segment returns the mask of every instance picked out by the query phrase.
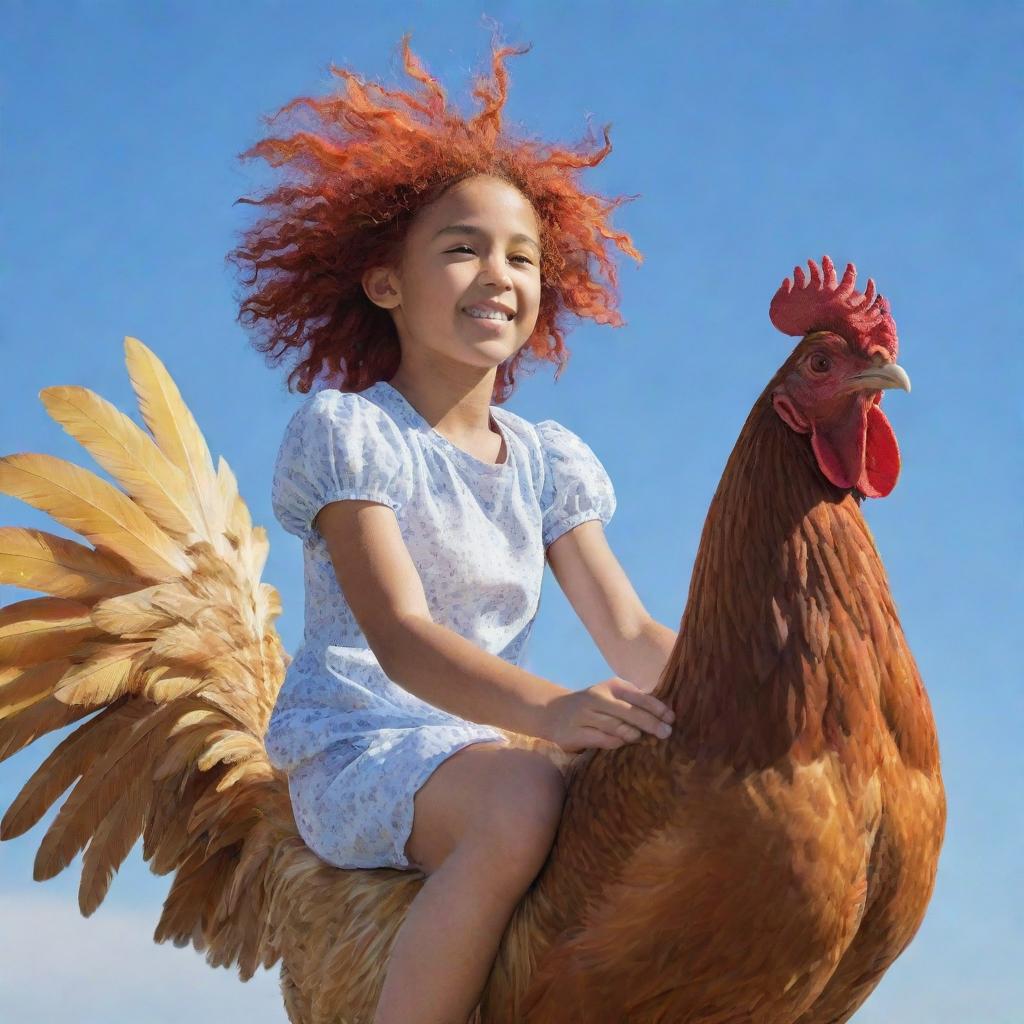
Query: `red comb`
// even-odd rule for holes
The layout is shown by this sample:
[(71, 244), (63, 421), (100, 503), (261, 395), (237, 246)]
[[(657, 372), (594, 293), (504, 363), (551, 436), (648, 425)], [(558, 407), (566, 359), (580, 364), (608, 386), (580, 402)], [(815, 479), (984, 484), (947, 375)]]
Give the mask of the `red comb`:
[(842, 278), (838, 283), (834, 266), (829, 256), (824, 255), (821, 270), (813, 260), (807, 260), (811, 278), (808, 282), (800, 265), (794, 268), (794, 284), (786, 277), (771, 301), (769, 315), (774, 326), (786, 335), (803, 336), (814, 331), (825, 330), (832, 331), (861, 347), (867, 354), (877, 345), (883, 346), (889, 353), (892, 359), (896, 359), (898, 344), (896, 328), (887, 300), (876, 292), (873, 280), (868, 278), (866, 292), (855, 291), (856, 267), (849, 262)]

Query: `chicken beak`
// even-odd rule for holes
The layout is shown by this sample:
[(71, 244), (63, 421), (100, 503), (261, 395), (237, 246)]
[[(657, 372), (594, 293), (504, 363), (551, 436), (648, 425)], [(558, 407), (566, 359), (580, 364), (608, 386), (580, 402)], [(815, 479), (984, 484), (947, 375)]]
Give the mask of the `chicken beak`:
[(911, 392), (911, 383), (909, 377), (903, 368), (896, 363), (890, 363), (874, 367), (854, 375), (848, 379), (848, 387), (850, 391), (861, 390), (873, 390), (899, 388)]

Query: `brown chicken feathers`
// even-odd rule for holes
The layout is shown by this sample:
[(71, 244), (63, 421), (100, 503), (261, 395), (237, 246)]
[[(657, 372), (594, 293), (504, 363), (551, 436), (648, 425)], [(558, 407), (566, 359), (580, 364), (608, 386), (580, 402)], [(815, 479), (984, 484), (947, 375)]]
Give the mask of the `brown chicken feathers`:
[[(517, 745), (543, 748), (568, 774), (568, 799), (551, 856), (510, 922), (473, 1024), (838, 1024), (850, 1018), (917, 932), (931, 896), (945, 823), (945, 803), (931, 706), (904, 636), (880, 558), (859, 507), (861, 497), (888, 494), (898, 473), (898, 448), (878, 404), (883, 389), (910, 385), (895, 361), (895, 330), (882, 296), (854, 291), (852, 265), (839, 283), (828, 257), (778, 290), (771, 320), (801, 341), (756, 401), (726, 466), (705, 523), (678, 640), (654, 694), (674, 708), (677, 727), (668, 741), (566, 755), (543, 741), (508, 733)], [(414, 871), (334, 869), (307, 849), (295, 829), (285, 777), (267, 761), (262, 737), (289, 659), (273, 625), (281, 609), (276, 589), (259, 579), (268, 551), (266, 532), (252, 523), (226, 461), (214, 465), (201, 433), (164, 366), (139, 340), (127, 338), (125, 358), (148, 434), (106, 401), (82, 387), (51, 387), (40, 393), (46, 409), (124, 489), (59, 458), (26, 452), (0, 458), (0, 491), (23, 500), (84, 537), (91, 547), (35, 529), (0, 527), (0, 582), (44, 594), (0, 608), (0, 759), (81, 719), (32, 775), (1, 821), (0, 839), (24, 834), (73, 786), (44, 836), (34, 864), (37, 881), (55, 876), (84, 849), (79, 908), (91, 915), (140, 835), (152, 871), (174, 877), (153, 939), (195, 946), (212, 966), (237, 966), (242, 980), (280, 961), (284, 1004), (294, 1024), (362, 1024), (371, 1020), (391, 942), (424, 876)]]

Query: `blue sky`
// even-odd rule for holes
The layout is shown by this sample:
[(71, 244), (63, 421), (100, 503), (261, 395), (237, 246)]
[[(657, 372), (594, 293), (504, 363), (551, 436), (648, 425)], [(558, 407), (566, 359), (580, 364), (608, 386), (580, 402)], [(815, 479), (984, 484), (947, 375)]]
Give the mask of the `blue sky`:
[[(1021, 592), (1021, 76), (1024, 11), (1010, 3), (409, 3), (7, 3), (4, 7), (3, 158), (0, 452), (45, 451), (95, 468), (86, 453), (46, 416), (36, 394), (52, 384), (84, 384), (138, 418), (123, 362), (123, 335), (139, 336), (166, 362), (215, 452), (230, 461), (255, 520), (269, 529), (272, 547), (265, 575), (283, 594), (282, 636), (293, 651), (302, 631), (301, 550), (270, 513), (270, 470), (285, 422), (298, 401), (252, 349), (235, 319), (232, 276), (223, 261), (248, 213), (231, 203), (263, 182), (262, 171), (235, 159), (261, 132), (260, 118), (295, 95), (331, 89), (330, 61), (395, 84), (402, 33), (460, 104), (489, 53), (488, 15), (512, 42), (533, 42), (533, 51), (512, 61), (508, 118), (547, 138), (577, 141), (587, 125), (611, 122), (614, 153), (583, 180), (605, 195), (640, 194), (615, 216), (646, 256), (643, 267), (621, 264), (622, 329), (582, 324), (567, 338), (573, 358), (557, 385), (545, 369), (524, 380), (508, 407), (531, 420), (555, 417), (590, 442), (615, 482), (619, 505), (607, 536), (650, 612), (676, 629), (709, 500), (750, 405), (792, 345), (768, 323), (768, 302), (782, 278), (807, 257), (852, 261), (891, 299), (913, 393), (889, 393), (884, 404), (901, 444), (904, 471), (893, 494), (864, 506), (937, 717), (950, 812), (935, 898), (919, 934), (854, 1020), (1005, 1024), (1021, 1020), (1024, 917), (1019, 871), (1024, 829), (1021, 813)], [(26, 836), (0, 846), (0, 999), (14, 1021), (64, 1021), (72, 997), (78, 1023), (194, 1019), (284, 1020), (274, 971), (241, 986), (231, 972), (209, 969), (198, 954), (150, 942), (169, 880), (152, 877), (136, 849), (93, 919), (77, 916), (78, 860), (56, 880), (32, 883), (30, 865), (52, 814)], [(593, 684), (610, 673), (549, 574), (530, 654), (530, 670), (574, 688)], [(0, 765), (0, 810), (5, 809), (53, 743), (42, 741)], [(22, 503), (0, 496), (0, 522), (68, 532)], [(0, 604), (30, 595), (0, 587)]]

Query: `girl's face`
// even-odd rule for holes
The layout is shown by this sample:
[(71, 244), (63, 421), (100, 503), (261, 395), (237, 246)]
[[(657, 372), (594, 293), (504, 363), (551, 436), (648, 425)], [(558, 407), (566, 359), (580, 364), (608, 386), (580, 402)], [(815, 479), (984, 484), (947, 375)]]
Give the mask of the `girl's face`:
[(460, 182), (418, 213), (409, 227), (398, 268), (375, 268), (364, 275), (363, 285), (371, 300), (392, 311), (405, 359), (415, 350), (411, 361), (451, 362), (489, 370), (514, 356), (531, 335), (537, 322), (541, 290), (539, 222), (530, 203), (516, 188), (497, 178), (478, 175)]

